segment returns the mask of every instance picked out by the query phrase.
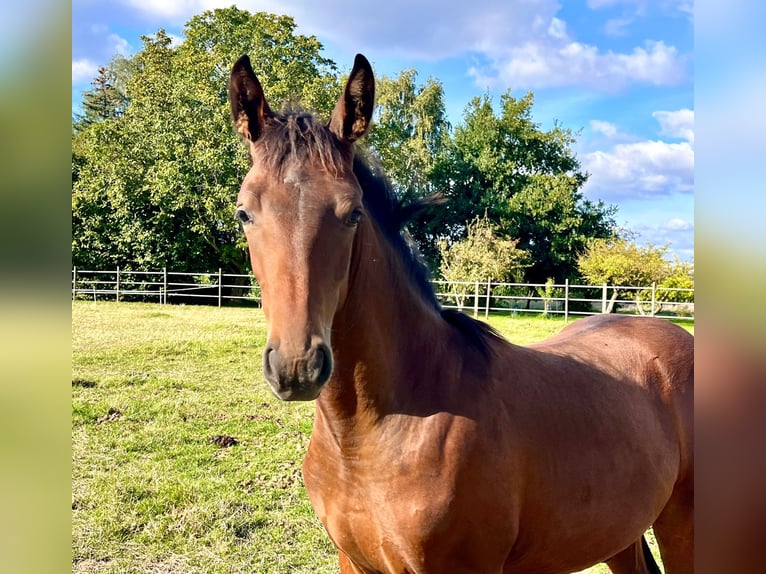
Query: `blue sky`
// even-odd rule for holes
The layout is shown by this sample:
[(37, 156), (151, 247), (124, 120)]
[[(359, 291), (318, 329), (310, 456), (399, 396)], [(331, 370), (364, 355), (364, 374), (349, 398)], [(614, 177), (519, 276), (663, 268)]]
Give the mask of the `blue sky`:
[[(250, 11), (265, 11), (294, 16), (299, 33), (315, 35), (324, 46), (324, 54), (347, 71), (357, 51), (366, 54), (378, 75), (394, 76), (404, 69), (416, 69), (421, 82), (432, 76), (443, 83), (450, 122), (459, 124), (464, 107), (472, 97), (488, 92), (496, 101), (509, 87), (517, 97), (531, 90), (535, 93), (534, 120), (547, 129), (555, 122), (580, 133), (575, 150), (582, 165), (591, 175), (584, 189), (586, 197), (619, 205), (618, 223), (634, 232), (639, 243), (670, 244), (672, 252), (687, 261), (694, 257), (694, 80), (692, 0), (570, 0), (565, 3), (552, 0), (474, 0), (469, 3), (432, 0), (387, 0), (381, 3), (344, 0), (252, 0), (235, 4)], [(210, 0), (74, 0), (72, 4), (72, 91), (73, 109), (97, 72), (117, 52), (128, 56), (141, 48), (140, 35), (152, 35), (160, 28), (180, 38), (184, 23), (194, 14), (233, 3)]]

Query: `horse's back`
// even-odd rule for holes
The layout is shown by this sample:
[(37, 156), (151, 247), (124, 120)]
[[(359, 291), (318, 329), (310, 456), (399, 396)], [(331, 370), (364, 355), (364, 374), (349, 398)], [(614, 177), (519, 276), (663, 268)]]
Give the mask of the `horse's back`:
[(679, 343), (683, 346), (677, 351), (684, 352), (693, 352), (693, 337), (689, 332), (667, 320), (653, 317), (644, 317), (607, 314), (600, 314), (587, 317), (570, 323), (557, 334), (530, 347), (564, 346), (573, 344), (579, 346), (595, 341), (610, 338), (616, 343), (627, 342), (633, 345), (663, 346), (671, 342)]
[(631, 377), (640, 382), (662, 384), (658, 389), (664, 393), (684, 395), (693, 391), (694, 340), (692, 335), (682, 328), (664, 319), (613, 315), (597, 315), (573, 322), (556, 335), (529, 347), (542, 352), (571, 357), (605, 371), (619, 373), (624, 377)]

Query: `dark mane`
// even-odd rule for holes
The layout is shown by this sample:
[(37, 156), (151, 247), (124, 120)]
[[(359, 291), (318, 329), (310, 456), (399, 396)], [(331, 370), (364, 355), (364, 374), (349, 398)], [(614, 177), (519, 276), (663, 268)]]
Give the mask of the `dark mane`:
[(299, 108), (293, 108), (267, 118), (267, 127), (255, 144), (260, 156), (266, 160), (266, 165), (282, 177), (287, 167), (294, 162), (303, 163), (319, 161), (325, 169), (337, 175), (342, 174), (348, 158), (348, 152), (338, 145), (338, 140), (327, 128), (326, 124), (319, 121), (310, 113)]
[(439, 200), (427, 197), (415, 202), (405, 204), (397, 197), (390, 183), (385, 176), (376, 174), (364, 160), (357, 156), (354, 160), (354, 172), (363, 190), (365, 206), (383, 232), (404, 265), (409, 277), (417, 287), (422, 297), (438, 311), (446, 322), (459, 330), (474, 347), (486, 356), (491, 353), (490, 340), (503, 337), (496, 330), (487, 324), (473, 319), (460, 311), (452, 309), (442, 309), (432, 285), (430, 271), (420, 256), (416, 246), (413, 241), (406, 238), (405, 226), (418, 212)]
[(414, 243), (406, 238), (405, 226), (418, 211), (426, 206), (427, 202), (419, 202), (411, 204), (403, 204), (396, 195), (390, 183), (386, 177), (373, 171), (368, 162), (357, 155), (354, 159), (353, 171), (363, 191), (363, 200), (369, 216), (373, 218), (403, 263), (409, 277), (417, 287), (420, 295), (435, 308), (441, 309), (430, 281), (431, 277), (430, 271), (420, 256)]
[[(370, 217), (374, 219), (400, 259), (408, 275), (422, 297), (439, 312), (446, 322), (460, 331), (472, 345), (484, 355), (488, 355), (490, 351), (490, 340), (501, 337), (495, 329), (456, 310), (442, 309), (432, 285), (430, 271), (420, 256), (416, 246), (407, 236), (405, 226), (417, 213), (439, 201), (433, 198), (425, 198), (415, 202), (405, 204), (396, 195), (390, 183), (379, 168), (374, 170), (358, 153), (353, 160), (353, 172), (362, 188), (365, 207)], [(319, 161), (327, 170), (337, 174), (343, 173), (347, 160), (346, 152), (326, 126), (309, 113), (299, 109), (285, 111), (269, 118), (267, 128), (255, 145), (269, 168), (273, 170), (281, 177), (292, 162), (301, 163)]]

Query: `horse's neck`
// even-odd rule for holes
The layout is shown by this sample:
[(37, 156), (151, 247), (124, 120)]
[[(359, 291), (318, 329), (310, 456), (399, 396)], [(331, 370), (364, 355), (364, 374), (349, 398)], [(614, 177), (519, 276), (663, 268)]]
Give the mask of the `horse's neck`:
[(419, 287), (409, 275), (400, 257), (389, 243), (370, 226), (360, 231), (353, 252), (346, 300), (336, 315), (333, 327), (332, 343), (335, 365), (333, 377), (319, 399), (318, 406), (328, 420), (345, 421), (352, 424), (375, 421), (412, 403), (414, 392), (424, 393), (421, 370), (439, 360), (439, 354), (444, 352), (445, 322), (441, 319), (439, 310), (423, 298)]

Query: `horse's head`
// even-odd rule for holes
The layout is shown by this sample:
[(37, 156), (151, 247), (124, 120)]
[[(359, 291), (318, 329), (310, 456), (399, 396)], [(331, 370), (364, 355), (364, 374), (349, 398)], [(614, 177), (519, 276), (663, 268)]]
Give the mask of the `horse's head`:
[(268, 327), (268, 339), (263, 355), (263, 372), (275, 395), (282, 400), (311, 400), (316, 398), (332, 373), (331, 329), (336, 311), (345, 299), (355, 230), (363, 212), (362, 192), (353, 171), (353, 143), (368, 130), (374, 104), (374, 78), (369, 62), (361, 55), (357, 55), (350, 76), (328, 124), (321, 124), (308, 114), (296, 112), (277, 114), (270, 109), (247, 56), (240, 58), (232, 69), (229, 87), (229, 99), (236, 129), (248, 142), (252, 163), (239, 191), (235, 216), (241, 220), (248, 244), (253, 272), (261, 288), (263, 305)]

